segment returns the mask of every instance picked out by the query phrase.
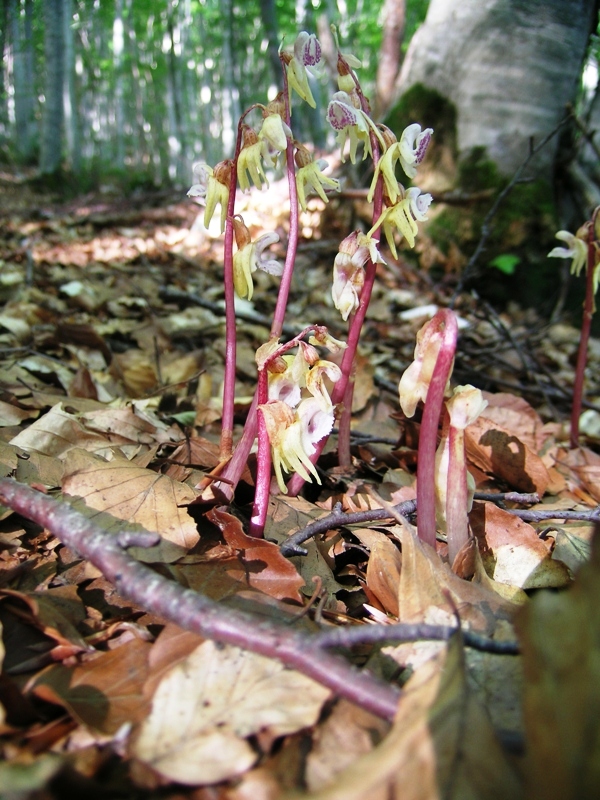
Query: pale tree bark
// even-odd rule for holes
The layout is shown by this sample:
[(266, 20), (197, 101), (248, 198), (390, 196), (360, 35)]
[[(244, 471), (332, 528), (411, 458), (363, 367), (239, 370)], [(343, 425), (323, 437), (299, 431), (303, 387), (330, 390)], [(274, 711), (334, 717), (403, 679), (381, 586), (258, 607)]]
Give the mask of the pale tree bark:
[(403, 41), (406, 16), (406, 0), (385, 0), (382, 11), (382, 40), (380, 49), (376, 81), (375, 99), (373, 112), (376, 119), (380, 119), (388, 109), (394, 97), (396, 80), (400, 71), (401, 57), (401, 46)]
[(78, 105), (75, 90), (75, 61), (74, 38), (72, 23), (73, 17), (73, 0), (64, 0), (64, 9), (63, 20), (65, 45), (63, 91), (63, 102), (65, 125), (66, 152), (70, 168), (76, 174), (81, 170), (81, 154), (79, 130)]
[[(400, 75), (398, 87), (401, 93), (418, 83), (436, 91), (455, 105), (457, 114), (457, 144), (460, 155), (466, 155), (475, 147), (483, 147), (502, 173), (511, 174), (527, 156), (532, 140), (537, 143), (553, 130), (565, 113), (565, 105), (575, 99), (584, 56), (590, 35), (597, 22), (598, 0), (431, 0), (426, 20), (412, 40)], [(550, 178), (558, 144), (556, 137), (539, 155), (534, 166), (542, 177)]]
[(40, 171), (43, 175), (56, 173), (61, 166), (64, 119), (63, 106), (64, 60), (64, 23), (65, 5), (64, 0), (43, 0), (44, 22), (45, 84), (44, 90), (45, 100), (42, 115), (42, 130), (40, 160)]
[(32, 6), (31, 0), (26, 0), (24, 7), (19, 0), (7, 0), (7, 14), (12, 47), (15, 126), (15, 150), (18, 160), (23, 163), (29, 162), (34, 157), (36, 128), (34, 113), (35, 107), (35, 85), (33, 73)]

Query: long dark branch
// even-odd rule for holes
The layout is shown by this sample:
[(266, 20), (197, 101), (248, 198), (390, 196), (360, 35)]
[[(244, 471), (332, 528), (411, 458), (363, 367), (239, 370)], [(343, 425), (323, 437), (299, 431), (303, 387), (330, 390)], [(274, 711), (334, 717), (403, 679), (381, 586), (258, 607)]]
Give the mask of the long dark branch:
[(309, 636), (243, 612), (223, 607), (208, 598), (163, 577), (129, 555), (117, 537), (107, 533), (100, 525), (69, 506), (12, 479), (2, 478), (0, 482), (0, 502), (30, 520), (42, 525), (78, 555), (94, 564), (115, 587), (122, 597), (170, 622), (208, 638), (240, 647), (280, 661), (287, 666), (307, 675), (339, 695), (383, 718), (392, 720), (401, 694), (400, 690), (379, 680), (365, 671), (357, 670), (341, 657), (327, 652)]

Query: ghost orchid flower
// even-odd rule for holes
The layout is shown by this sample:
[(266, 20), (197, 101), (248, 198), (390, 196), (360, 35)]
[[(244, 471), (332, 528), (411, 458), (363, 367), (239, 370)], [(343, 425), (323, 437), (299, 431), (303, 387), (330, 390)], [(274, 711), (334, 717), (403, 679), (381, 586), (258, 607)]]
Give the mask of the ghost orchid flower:
[(303, 211), (307, 211), (306, 194), (306, 189), (312, 189), (326, 203), (328, 203), (328, 198), (325, 192), (325, 188), (340, 192), (340, 184), (338, 180), (325, 176), (322, 171), (328, 166), (327, 161), (323, 159), (313, 160), (309, 151), (303, 145), (297, 145), (295, 156), (295, 161), (298, 168), (296, 179), (298, 198), (299, 203)]
[(321, 46), (316, 36), (305, 31), (301, 31), (296, 38), (293, 56), (287, 53), (281, 53), (281, 57), (286, 67), (287, 80), (289, 89), (290, 105), (292, 89), (313, 108), (316, 108), (316, 103), (312, 94), (308, 80), (309, 75), (319, 74), (319, 67), (321, 60)]
[(283, 267), (276, 259), (270, 258), (264, 252), (269, 246), (279, 241), (279, 236), (273, 232), (266, 233), (259, 237), (256, 241), (252, 243), (249, 231), (241, 217), (237, 216), (233, 219), (235, 240), (239, 250), (233, 255), (233, 269), (234, 287), (237, 295), (241, 298), (251, 299), (253, 294), (253, 286), (252, 273), (259, 269), (273, 275), (282, 275)]
[(423, 131), (418, 123), (410, 124), (403, 132), (399, 144), (399, 157), (401, 165), (406, 175), (410, 178), (414, 178), (416, 174), (416, 168), (422, 161), (430, 141), (434, 129), (428, 128)]
[(327, 120), (337, 133), (337, 140), (344, 160), (343, 153), (346, 141), (350, 140), (350, 148), (349, 153), (351, 162), (355, 164), (358, 145), (362, 143), (364, 148), (363, 161), (368, 155), (372, 157), (372, 151), (370, 137), (370, 131), (374, 132), (382, 144), (382, 150), (385, 146), (382, 137), (374, 124), (367, 115), (353, 104), (352, 97), (344, 91), (338, 91), (332, 97), (327, 110)]
[[(586, 229), (586, 240), (565, 230), (561, 230), (556, 233), (556, 238), (564, 242), (568, 246), (564, 247), (555, 247), (547, 256), (572, 259), (571, 269), (571, 273), (579, 276), (583, 267), (586, 265), (588, 252), (587, 235)], [(594, 293), (597, 289), (597, 285), (594, 285)]]
[(244, 124), (243, 129), (242, 140), (243, 144), (238, 157), (237, 168), (237, 175), (240, 187), (243, 191), (247, 191), (250, 187), (249, 175), (252, 182), (257, 189), (262, 189), (264, 184), (269, 185), (262, 164), (262, 160), (267, 152), (265, 141), (260, 139), (257, 133), (253, 129)]
[(204, 226), (208, 228), (215, 211), (217, 204), (221, 204), (221, 233), (224, 233), (225, 226), (233, 161), (227, 160), (216, 165), (214, 169), (205, 163), (194, 164), (193, 171), (197, 181), (186, 194), (191, 197), (199, 197), (205, 200)]
[(378, 252), (377, 241), (357, 230), (344, 239), (340, 244), (339, 251), (334, 261), (333, 274), (332, 296), (335, 307), (339, 310), (345, 322), (358, 307), (365, 277), (364, 266), (369, 259), (374, 263), (385, 263)]

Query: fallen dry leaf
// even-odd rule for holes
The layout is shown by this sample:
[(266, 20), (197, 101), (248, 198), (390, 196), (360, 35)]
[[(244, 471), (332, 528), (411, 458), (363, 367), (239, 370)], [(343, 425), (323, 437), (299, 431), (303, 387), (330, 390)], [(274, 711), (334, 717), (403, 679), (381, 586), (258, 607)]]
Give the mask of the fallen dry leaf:
[(120, 520), (139, 524), (149, 531), (160, 533), (163, 540), (157, 547), (145, 549), (138, 554), (143, 560), (164, 561), (173, 561), (193, 547), (199, 538), (195, 522), (188, 514), (184, 506), (197, 496), (192, 489), (165, 476), (152, 471), (134, 466), (124, 459), (116, 459), (108, 463), (83, 451), (75, 451), (70, 454), (63, 480), (63, 492), (67, 495), (83, 498), (89, 508), (102, 512), (106, 512)]
[(504, 481), (512, 488), (521, 492), (536, 492), (543, 495), (550, 480), (548, 471), (541, 458), (534, 452), (509, 429), (505, 429), (492, 420), (482, 415), (465, 429), (465, 444), (468, 459), (481, 470)]
[(570, 583), (570, 573), (565, 564), (552, 558), (548, 547), (540, 539), (534, 528), (514, 515), (489, 502), (482, 503), (476, 502), (470, 515), (470, 521), (474, 535), (477, 537), (484, 564), (489, 570), (494, 581), (524, 589), (563, 587)]
[[(295, 800), (421, 800), (507, 800), (518, 800), (523, 794), (518, 774), (500, 747), (485, 711), (469, 688), (465, 675), (460, 637), (455, 637), (444, 651), (421, 667), (407, 683), (392, 730), (382, 743), (365, 756), (359, 758), (328, 787), (308, 794), (293, 794)], [(292, 795), (286, 795), (283, 800), (292, 800)]]
[(320, 685), (272, 660), (231, 646), (223, 646), (207, 641), (200, 645), (185, 659), (176, 665), (160, 682), (153, 697), (151, 713), (142, 724), (133, 748), (134, 755), (163, 776), (186, 785), (212, 784), (239, 775), (255, 763), (258, 754), (244, 738), (267, 728), (273, 735), (283, 735), (314, 724), (330, 692)]
[(524, 672), (524, 709), (526, 736), (526, 792), (530, 800), (596, 800), (600, 783), (600, 626), (600, 548), (597, 533), (593, 543), (591, 561), (580, 569), (571, 588), (562, 593), (538, 592), (521, 611), (515, 621), (523, 656)]
[(291, 562), (281, 554), (278, 546), (266, 540), (248, 536), (243, 530), (240, 520), (222, 509), (216, 508), (210, 510), (205, 516), (219, 528), (226, 542), (238, 554), (240, 569), (230, 567), (227, 571), (230, 576), (241, 582), (247, 581), (248, 585), (278, 599), (290, 599), (298, 602), (302, 600), (299, 590), (304, 584), (304, 580)]

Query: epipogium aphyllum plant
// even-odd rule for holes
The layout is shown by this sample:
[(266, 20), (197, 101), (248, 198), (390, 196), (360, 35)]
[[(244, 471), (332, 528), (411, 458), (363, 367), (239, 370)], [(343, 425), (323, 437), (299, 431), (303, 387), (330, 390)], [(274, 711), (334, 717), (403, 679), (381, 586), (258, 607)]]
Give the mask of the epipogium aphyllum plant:
[[(250, 528), (252, 535), (263, 536), (273, 465), (279, 490), (295, 496), (306, 480), (320, 481), (315, 465), (338, 415), (340, 428), (339, 453), (349, 453), (349, 417), (352, 403), (353, 367), (360, 334), (370, 300), (378, 263), (385, 263), (378, 248), (381, 230), (395, 258), (397, 236), (413, 247), (418, 230), (417, 222), (425, 220), (432, 197), (416, 187), (406, 188), (395, 177), (398, 163), (411, 179), (424, 156), (433, 130), (410, 124), (398, 140), (391, 130), (371, 120), (369, 105), (355, 72), (361, 65), (356, 57), (337, 51), (337, 89), (327, 106), (327, 120), (336, 132), (343, 160), (347, 141), (351, 163), (355, 163), (362, 147), (362, 159), (372, 158), (375, 172), (368, 197), (373, 206), (373, 222), (370, 231), (355, 230), (342, 241), (333, 266), (332, 300), (349, 327), (346, 342), (335, 341), (323, 326), (312, 325), (290, 342), (280, 343), (298, 246), (300, 209), (305, 210), (309, 191), (328, 203), (328, 193), (339, 190), (339, 181), (324, 174), (328, 162), (313, 157), (311, 149), (294, 138), (292, 122), (292, 95), (315, 108), (309, 77), (321, 75), (321, 46), (315, 36), (301, 31), (291, 52), (279, 51), (285, 89), (268, 105), (254, 104), (239, 119), (234, 156), (212, 167), (204, 163), (194, 165), (197, 182), (187, 194), (205, 200), (204, 222), (207, 227), (220, 204), (221, 230), (224, 235), (224, 285), (226, 320), (226, 343), (221, 442), (221, 463), (202, 487), (204, 499), (230, 500), (258, 434), (256, 493)], [(269, 339), (257, 352), (259, 384), (239, 442), (233, 447), (234, 400), (236, 357), (235, 295), (251, 299), (254, 291), (252, 274), (259, 268), (281, 278)], [(284, 265), (268, 255), (267, 248), (279, 239), (275, 233), (267, 233), (253, 241), (242, 217), (235, 211), (236, 189), (268, 188), (267, 171), (284, 159), (290, 198), (289, 232)], [(339, 365), (322, 357), (318, 348), (340, 353)], [(286, 487), (284, 472), (292, 475)]]
[(552, 257), (572, 259), (571, 272), (578, 276), (585, 265), (586, 268), (586, 284), (581, 333), (574, 382), (570, 432), (570, 444), (573, 449), (579, 445), (579, 427), (582, 408), (588, 345), (591, 332), (591, 323), (595, 308), (595, 297), (600, 277), (600, 207), (597, 206), (588, 222), (581, 226), (575, 235), (563, 230), (557, 232), (556, 237), (565, 243), (566, 247), (556, 247), (547, 256)]

